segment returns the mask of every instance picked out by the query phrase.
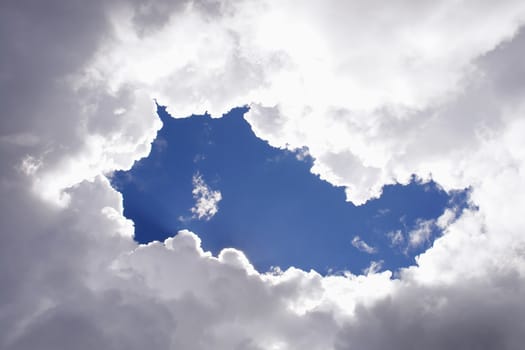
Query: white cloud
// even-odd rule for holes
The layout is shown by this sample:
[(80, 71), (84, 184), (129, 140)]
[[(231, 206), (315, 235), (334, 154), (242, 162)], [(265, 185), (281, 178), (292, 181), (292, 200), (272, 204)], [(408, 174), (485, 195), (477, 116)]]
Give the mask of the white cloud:
[(354, 236), (354, 237), (351, 242), (352, 245), (357, 249), (361, 251), (369, 254), (373, 254), (377, 252), (376, 248), (369, 245), (358, 236)]
[(408, 243), (410, 248), (416, 248), (429, 241), (435, 224), (434, 220), (417, 220), (415, 228), (408, 232)]
[[(525, 7), (520, 1), (505, 1), (495, 6), (487, 2), (424, 2), (417, 6), (405, 1), (384, 3), (372, 2), (363, 7), (353, 0), (344, 4), (313, 0), (297, 6), (294, 0), (278, 2), (220, 2), (215, 11), (199, 11), (197, 6), (181, 6), (163, 16), (162, 25), (147, 35), (141, 30), (137, 31), (133, 8), (113, 13), (111, 22), (117, 35), (113, 43), (95, 56), (88, 70), (88, 76), (104, 77), (114, 90), (131, 82), (149, 91), (170, 109), (172, 115), (182, 117), (200, 111), (219, 116), (231, 106), (249, 104), (252, 108), (246, 116), (256, 134), (277, 146), (295, 148), (306, 146), (316, 161), (312, 171), (332, 183), (346, 187), (348, 199), (357, 204), (379, 195), (383, 184), (408, 181), (413, 172), (426, 180), (431, 175), (447, 189), (469, 186), (472, 180), (463, 177), (459, 169), (446, 169), (448, 163), (459, 164), (467, 151), (482, 142), (484, 130), (501, 130), (505, 123), (491, 111), (501, 107), (488, 96), (493, 95), (491, 71), (478, 60), (515, 34), (525, 13)], [(477, 109), (477, 100), (485, 100), (487, 106)], [(447, 141), (435, 136), (447, 134)], [(442, 165), (440, 159), (454, 160)]]
[(387, 233), (387, 237), (390, 239), (392, 247), (393, 246), (398, 246), (402, 244), (404, 242), (405, 238), (401, 230), (395, 230), (397, 231), (392, 231)]
[(374, 274), (378, 272), (382, 269), (384, 262), (385, 261), (381, 260), (379, 261), (371, 261), (370, 265), (362, 271), (367, 275)]
[(194, 207), (191, 208), (191, 212), (193, 213), (193, 217), (200, 220), (204, 220), (209, 221), (218, 211), (218, 204), (222, 198), (221, 192), (216, 190), (212, 190), (204, 181), (201, 174), (198, 173), (193, 176), (192, 181), (194, 187), (192, 191), (193, 196), (196, 202)]
[[(0, 235), (0, 347), (7, 350), (39, 348), (164, 349), (336, 349), (477, 348), (520, 349), (525, 341), (521, 327), (525, 320), (522, 297), (525, 293), (524, 184), (525, 165), (524, 122), (525, 73), (520, 60), (525, 49), (525, 32), (517, 32), (523, 20), (525, 5), (521, 1), (362, 2), (291, 1), (270, 2), (234, 1), (68, 1), (24, 2), (7, 0), (0, 3), (0, 100), (2, 108), (0, 122)], [(197, 236), (186, 231), (165, 242), (139, 246), (132, 239), (132, 224), (122, 216), (122, 197), (109, 186), (104, 174), (129, 166), (147, 154), (160, 122), (154, 114), (153, 96), (179, 117), (208, 110), (215, 117), (235, 106), (251, 104), (247, 119), (256, 133), (274, 145), (293, 148), (306, 146), (316, 162), (312, 170), (333, 184), (346, 186), (348, 198), (359, 204), (380, 193), (383, 184), (408, 181), (412, 173), (437, 181), (446, 190), (471, 187), (471, 202), (478, 207), (437, 221), (444, 234), (395, 280), (389, 272), (325, 277), (296, 269), (270, 274), (258, 274), (240, 251), (226, 250), (216, 258), (202, 250)]]

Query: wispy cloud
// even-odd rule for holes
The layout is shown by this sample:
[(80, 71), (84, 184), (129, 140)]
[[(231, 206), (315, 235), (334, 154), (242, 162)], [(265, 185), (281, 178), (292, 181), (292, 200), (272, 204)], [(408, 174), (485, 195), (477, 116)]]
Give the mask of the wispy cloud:
[(395, 230), (397, 231), (392, 231), (387, 233), (387, 236), (390, 240), (392, 246), (397, 246), (401, 245), (404, 241), (405, 239), (401, 230)]
[(377, 248), (371, 246), (364, 241), (358, 236), (355, 236), (352, 240), (352, 245), (357, 249), (361, 251), (369, 254), (373, 254), (377, 252)]
[[(429, 242), (434, 229), (444, 229), (436, 223), (436, 220), (430, 220), (418, 219), (413, 227), (405, 233), (401, 230), (390, 231), (386, 235), (390, 242), (391, 247), (401, 248), (406, 256), (410, 250), (420, 248), (424, 243)], [(447, 219), (441, 219), (446, 215), (448, 215), (448, 210), (443, 216), (438, 219), (442, 221)]]
[(415, 228), (408, 233), (408, 241), (409, 247), (414, 248), (420, 247), (423, 244), (429, 240), (432, 233), (432, 230), (435, 225), (435, 220), (418, 220)]

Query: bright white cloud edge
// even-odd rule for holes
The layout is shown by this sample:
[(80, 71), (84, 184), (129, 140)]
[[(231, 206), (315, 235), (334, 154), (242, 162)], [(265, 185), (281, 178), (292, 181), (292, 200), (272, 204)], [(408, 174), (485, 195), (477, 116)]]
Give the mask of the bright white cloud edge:
[[(230, 2), (116, 2), (63, 5), (58, 1), (49, 3), (48, 12), (32, 12), (21, 3), (3, 2), (2, 26), (24, 30), (1, 31), (8, 55), (2, 62), (2, 160), (2, 226), (0, 343), (4, 349), (52, 348), (155, 349), (333, 349), (480, 348), (521, 349), (524, 340), (520, 325), (524, 323), (524, 220), (519, 209), (524, 207), (524, 166), (523, 73), (514, 61), (523, 50), (523, 34), (514, 37), (524, 15), (522, 2), (469, 2), (411, 3), (329, 4), (313, 1), (299, 7), (292, 1), (273, 3)], [(206, 110), (217, 116), (231, 107), (252, 101), (247, 119), (258, 135), (276, 146), (307, 147), (316, 161), (313, 171), (331, 183), (346, 186), (349, 199), (359, 203), (378, 194), (382, 184), (406, 181), (413, 172), (425, 179), (430, 175), (447, 190), (472, 185), (472, 200), (480, 210), (468, 210), (452, 223), (446, 212), (440, 220), (445, 233), (418, 260), (418, 265), (402, 271), (398, 279), (392, 280), (389, 272), (376, 273), (372, 265), (368, 275), (323, 276), (295, 269), (265, 274), (255, 271), (243, 253), (229, 248), (216, 257), (202, 251), (197, 235), (185, 231), (165, 242), (139, 246), (132, 241), (133, 225), (122, 216), (122, 199), (103, 176), (115, 169), (129, 168), (136, 159), (146, 155), (159, 124), (151, 102), (153, 95), (180, 117)], [(41, 22), (40, 32), (30, 30)]]

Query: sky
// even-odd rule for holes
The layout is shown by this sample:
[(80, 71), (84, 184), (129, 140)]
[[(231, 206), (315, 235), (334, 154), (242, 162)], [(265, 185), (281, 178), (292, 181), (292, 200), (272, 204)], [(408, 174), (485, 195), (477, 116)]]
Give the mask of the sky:
[(147, 243), (155, 240), (162, 241), (184, 228), (199, 233), (204, 248), (216, 255), (224, 248), (235, 248), (243, 251), (258, 271), (265, 272), (277, 267), (284, 270), (292, 266), (306, 270), (313, 269), (322, 274), (350, 271), (360, 273), (373, 265), (378, 271), (387, 269), (396, 272), (401, 267), (407, 267), (415, 263), (415, 257), (432, 245), (433, 240), (442, 233), (436, 221), (448, 208), (457, 216), (467, 205), (467, 191), (442, 191), (436, 183), (419, 181), (415, 178), (407, 185), (390, 185), (384, 188), (381, 197), (358, 207), (346, 201), (344, 189), (333, 186), (310, 172), (313, 162), (306, 149), (290, 150), (274, 148), (256, 137), (243, 117), (249, 108), (236, 108), (219, 118), (203, 115), (174, 120), (161, 106), (157, 112), (163, 124), (156, 136), (149, 156), (136, 162), (130, 171), (117, 171), (111, 178), (112, 186), (123, 194), (124, 216), (134, 221), (136, 242)]
[[(0, 3), (0, 257), (0, 348), (8, 350), (45, 349), (225, 349), (250, 350), (283, 349), (342, 350), (365, 349), (523, 349), (525, 316), (525, 218), (522, 212), (525, 205), (525, 66), (525, 4), (520, 1), (434, 1), (208, 0), (5, 0)], [(132, 195), (141, 183), (144, 190), (157, 186), (146, 198)], [(257, 210), (275, 212), (271, 220), (256, 214)], [(404, 255), (408, 243), (419, 246)], [(390, 247), (388, 240), (406, 245)], [(345, 259), (346, 250), (356, 259)]]

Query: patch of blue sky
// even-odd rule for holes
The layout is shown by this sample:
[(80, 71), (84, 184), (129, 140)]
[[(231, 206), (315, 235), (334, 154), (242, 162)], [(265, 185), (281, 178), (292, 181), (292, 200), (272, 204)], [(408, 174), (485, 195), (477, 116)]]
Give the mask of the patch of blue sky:
[[(434, 182), (423, 183), (414, 178), (410, 184), (385, 186), (381, 197), (358, 207), (345, 201), (344, 189), (335, 187), (311, 173), (312, 159), (291, 151), (273, 148), (264, 141), (256, 137), (243, 117), (247, 108), (235, 108), (221, 118), (213, 119), (206, 115), (179, 119), (171, 118), (162, 106), (157, 111), (163, 123), (148, 157), (136, 162), (130, 171), (118, 171), (113, 174), (112, 183), (124, 196), (124, 215), (135, 222), (135, 239), (142, 243), (164, 239), (185, 228), (198, 233), (202, 240), (204, 249), (216, 254), (223, 248), (232, 247), (242, 250), (259, 271), (265, 271), (276, 265), (283, 269), (293, 266), (308, 270), (313, 269), (323, 274), (344, 271), (360, 273), (376, 261), (382, 269), (395, 270), (415, 263), (414, 257), (428, 248), (441, 231), (433, 222), (449, 207), (464, 208), (467, 204), (468, 191), (445, 192)], [(206, 191), (216, 209), (199, 216), (195, 203)], [(201, 185), (201, 192), (196, 193), (196, 181)]]

